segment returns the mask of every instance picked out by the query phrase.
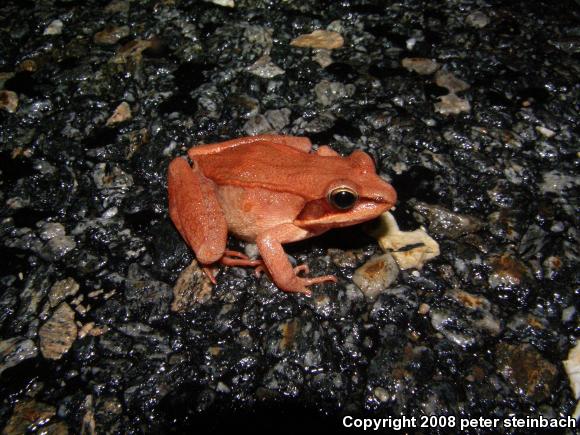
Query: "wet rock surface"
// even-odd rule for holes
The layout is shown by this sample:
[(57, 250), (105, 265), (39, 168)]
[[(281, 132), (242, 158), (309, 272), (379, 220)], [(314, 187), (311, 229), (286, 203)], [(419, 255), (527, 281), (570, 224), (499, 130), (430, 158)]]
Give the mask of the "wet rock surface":
[[(385, 417), (394, 415), (519, 416), (568, 416), (577, 405), (563, 365), (578, 336), (578, 76), (578, 2), (456, 2), (294, 1), (34, 1), (7, 1), (0, 4), (0, 272), (0, 424), (6, 433), (169, 433), (204, 427), (219, 429), (231, 423), (251, 428), (338, 427), (343, 414)], [(265, 132), (305, 135), (346, 155), (358, 148), (371, 154), (381, 175), (392, 182), (400, 197), (394, 214), (401, 231), (429, 234), (439, 256), (429, 251), (368, 300), (352, 281), (355, 270), (382, 251), (360, 228), (345, 228), (286, 248), (293, 261), (308, 264), (313, 275), (336, 274), (339, 283), (313, 287), (312, 298), (280, 292), (268, 279), (241, 268), (222, 268), (211, 289), (167, 215), (166, 174), (168, 163), (190, 146)], [(414, 256), (429, 246), (420, 240), (406, 252)], [(231, 248), (244, 251), (244, 244), (230, 239)]]
[(60, 359), (70, 348), (76, 339), (77, 333), (77, 327), (74, 321), (74, 312), (70, 306), (66, 303), (62, 303), (55, 311), (48, 321), (41, 326), (39, 330), (39, 335), (40, 349), (44, 357), (48, 359)]

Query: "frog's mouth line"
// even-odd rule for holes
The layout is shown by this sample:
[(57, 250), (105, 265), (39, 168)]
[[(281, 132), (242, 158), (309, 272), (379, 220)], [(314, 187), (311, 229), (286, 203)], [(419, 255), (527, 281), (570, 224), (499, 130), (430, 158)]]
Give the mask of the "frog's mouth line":
[(358, 202), (354, 207), (348, 210), (341, 211), (337, 210), (326, 210), (318, 216), (306, 207), (294, 222), (298, 226), (304, 228), (308, 228), (333, 227), (331, 228), (349, 226), (368, 221), (378, 216), (395, 205), (389, 202), (376, 202), (372, 200), (363, 200)]

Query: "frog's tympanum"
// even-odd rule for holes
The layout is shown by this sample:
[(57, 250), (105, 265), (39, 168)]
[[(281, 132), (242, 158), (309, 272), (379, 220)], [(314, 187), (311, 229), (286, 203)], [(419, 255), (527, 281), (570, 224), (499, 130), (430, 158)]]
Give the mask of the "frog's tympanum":
[[(372, 158), (362, 151), (356, 151), (344, 158), (327, 146), (321, 146), (314, 152), (310, 140), (303, 137), (262, 135), (235, 139), (224, 142), (193, 147), (188, 150), (189, 163), (185, 158), (175, 158), (169, 166), (168, 185), (170, 217), (178, 230), (214, 282), (208, 266), (218, 261), (225, 265), (242, 266), (254, 266), (267, 272), (278, 287), (284, 291), (311, 294), (306, 286), (337, 279), (331, 275), (308, 278), (297, 275), (308, 272), (308, 267), (303, 265), (293, 268), (284, 251), (282, 244), (298, 241), (318, 235), (330, 229), (353, 225), (375, 218), (393, 206), (396, 201), (396, 193), (392, 186), (378, 176)], [(225, 249), (228, 231), (243, 240), (256, 243), (262, 260), (252, 260), (242, 253)]]

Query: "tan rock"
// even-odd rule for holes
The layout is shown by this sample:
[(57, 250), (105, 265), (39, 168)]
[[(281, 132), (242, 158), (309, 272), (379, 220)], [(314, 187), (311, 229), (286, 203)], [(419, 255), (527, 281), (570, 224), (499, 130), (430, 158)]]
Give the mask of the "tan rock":
[(99, 336), (105, 334), (109, 329), (107, 326), (97, 327), (94, 322), (89, 322), (84, 324), (78, 332), (78, 337), (79, 339), (83, 338), (88, 335), (93, 336)]
[(44, 35), (55, 36), (53, 35), (58, 35), (62, 33), (63, 27), (64, 25), (62, 21), (58, 19), (56, 19), (51, 22), (45, 29), (43, 33)]
[(440, 64), (435, 61), (431, 59), (425, 58), (404, 58), (401, 63), (403, 67), (409, 71), (417, 73), (421, 75), (428, 75), (432, 74), (440, 68)]
[(373, 257), (362, 266), (355, 271), (352, 280), (361, 290), (367, 299), (374, 300), (383, 291), (389, 288), (396, 280), (399, 273), (399, 269), (393, 257), (389, 252), (385, 254)]
[(546, 359), (531, 345), (526, 343), (516, 345), (505, 343), (500, 343), (496, 349), (497, 370), (512, 386), (516, 392), (529, 398), (539, 403), (549, 397), (552, 392), (556, 382), (558, 373), (557, 367)]
[(564, 361), (564, 366), (569, 377), (572, 390), (576, 399), (580, 398), (580, 342), (578, 342), (575, 347), (570, 350), (567, 360)]
[(65, 279), (55, 282), (52, 286), (48, 296), (50, 305), (53, 309), (68, 296), (73, 296), (79, 291), (80, 286), (73, 278), (69, 277)]
[(201, 304), (206, 302), (211, 298), (212, 292), (212, 284), (210, 280), (194, 259), (191, 264), (181, 272), (173, 289), (173, 298), (171, 310), (175, 312), (188, 312), (197, 304)]
[(85, 412), (81, 422), (81, 426), (80, 435), (95, 435), (95, 430), (96, 426), (95, 419), (93, 403), (93, 395), (87, 395), (84, 402), (82, 407), (84, 408)]
[(422, 315), (426, 315), (429, 313), (430, 309), (430, 305), (422, 302), (418, 309), (418, 313)]
[(102, 30), (98, 32), (94, 35), (93, 39), (96, 44), (105, 45), (112, 45), (116, 43), (121, 39), (129, 35), (130, 30), (128, 26), (107, 26)]
[(489, 275), (488, 282), (493, 289), (501, 286), (516, 286), (522, 284), (523, 281), (531, 277), (531, 273), (524, 263), (510, 253), (505, 253), (501, 255), (495, 255), (489, 258), (488, 262), (493, 269)]
[(259, 77), (266, 78), (272, 78), (276, 76), (284, 74), (285, 72), (284, 70), (273, 63), (269, 55), (263, 55), (253, 64), (247, 68), (247, 71)]
[[(438, 256), (440, 252), (438, 243), (429, 236), (423, 229), (419, 229), (409, 232), (404, 232), (400, 230), (394, 218), (391, 213), (387, 212), (381, 215), (380, 220), (380, 225), (375, 229), (371, 231), (371, 235), (377, 239), (379, 244), (384, 251), (390, 251), (395, 259), (400, 269), (404, 270), (412, 268), (421, 269), (427, 261)], [(408, 246), (415, 246), (410, 249), (403, 249)]]
[(106, 122), (106, 126), (110, 126), (132, 119), (132, 116), (130, 107), (127, 102), (123, 102), (117, 106), (113, 114), (109, 118)]
[(474, 233), (480, 230), (483, 224), (480, 220), (473, 216), (463, 214), (455, 213), (441, 206), (422, 202), (418, 202), (413, 206), (414, 210), (429, 222), (429, 231), (439, 238), (444, 238), (455, 239), (466, 234)]
[(0, 87), (1, 89), (4, 85), (4, 83), (15, 76), (15, 72), (0, 72)]
[(303, 34), (291, 41), (290, 45), (297, 47), (307, 48), (336, 49), (341, 48), (344, 44), (344, 39), (339, 33), (325, 30), (316, 30), (309, 34)]
[(17, 109), (19, 103), (18, 96), (15, 92), (7, 90), (2, 90), (0, 93), (0, 109), (5, 110), (10, 113), (14, 113)]
[(104, 9), (105, 12), (111, 14), (122, 13), (126, 13), (128, 12), (130, 8), (129, 1), (127, 0), (112, 0)]
[(327, 67), (333, 63), (333, 60), (331, 54), (331, 50), (325, 49), (315, 49), (315, 51), (313, 54), (312, 59), (319, 64), (322, 68), (326, 68)]
[(235, 8), (235, 4), (234, 0), (204, 0), (207, 2), (215, 4), (220, 6), (233, 8), (234, 6)]
[(452, 73), (444, 70), (439, 70), (435, 75), (435, 83), (439, 86), (448, 89), (450, 93), (458, 93), (466, 90), (470, 88), (470, 85), (466, 82), (458, 78)]
[(57, 360), (61, 358), (71, 347), (77, 337), (77, 327), (74, 320), (75, 313), (67, 303), (62, 303), (55, 311), (49, 320), (41, 326), (39, 330), (40, 342), (40, 348), (41, 352), (45, 358)]
[(29, 400), (20, 402), (15, 405), (13, 413), (2, 432), (3, 435), (20, 435), (28, 432), (28, 428), (32, 429), (46, 422), (56, 415), (56, 410), (54, 407), (34, 400)]
[(301, 328), (300, 323), (297, 319), (291, 319), (280, 325), (279, 330), (281, 333), (281, 338), (279, 342), (279, 347), (280, 351), (284, 351), (293, 350), (296, 348), (296, 336)]
[[(575, 346), (570, 350), (568, 355), (567, 360), (563, 361), (564, 368), (568, 376), (571, 388), (574, 394), (575, 399), (580, 399), (580, 342), (577, 342), (576, 346)], [(573, 416), (576, 420), (580, 415), (580, 404), (579, 402)]]
[(471, 26), (475, 28), (482, 28), (488, 25), (490, 21), (490, 18), (485, 14), (481, 11), (474, 11), (466, 17), (466, 23)]
[(143, 51), (154, 46), (154, 40), (133, 40), (128, 42), (120, 48), (116, 55), (111, 59), (111, 62), (117, 64), (123, 64), (132, 63), (136, 65), (140, 64), (142, 60), (142, 55)]
[(456, 94), (453, 93), (439, 97), (440, 101), (441, 102), (435, 103), (435, 111), (444, 115), (457, 115), (464, 112), (466, 113), (470, 111), (471, 107), (469, 101), (466, 100), (459, 97)]
[(330, 249), (326, 252), (330, 257), (332, 263), (338, 267), (354, 268), (361, 264), (364, 259), (364, 252), (361, 250), (346, 250), (346, 251), (339, 249)]
[(20, 71), (33, 72), (37, 71), (38, 67), (38, 66), (35, 60), (31, 59), (24, 59), (18, 66), (18, 70)]

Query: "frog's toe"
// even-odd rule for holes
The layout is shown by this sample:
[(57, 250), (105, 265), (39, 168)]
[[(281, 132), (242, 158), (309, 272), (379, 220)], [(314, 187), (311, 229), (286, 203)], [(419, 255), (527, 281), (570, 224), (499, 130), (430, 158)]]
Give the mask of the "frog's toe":
[(226, 250), (220, 260), (221, 263), (228, 266), (256, 267), (263, 265), (263, 260), (252, 260), (246, 255), (238, 251)]
[(301, 293), (307, 296), (311, 296), (311, 291), (308, 286), (325, 282), (337, 282), (336, 276), (331, 275), (327, 275), (318, 277), (308, 278), (295, 277), (295, 279), (290, 285), (280, 288), (286, 292), (297, 293)]
[(255, 267), (254, 274), (255, 277), (259, 279), (260, 278), (262, 274), (266, 274), (270, 279), (272, 279), (270, 274), (268, 270), (263, 263)]
[(291, 287), (292, 288), (282, 289), (286, 292), (291, 293), (299, 293), (303, 294), (308, 297), (312, 296), (311, 295), (311, 290), (307, 288), (305, 284), (302, 281), (302, 279), (296, 283), (297, 284)]
[(300, 265), (299, 265), (293, 268), (295, 275), (297, 275), (301, 273), (308, 274), (310, 271), (308, 265), (304, 264)]
[(303, 278), (302, 281), (305, 286), (308, 286), (321, 283), (327, 282), (331, 282), (335, 283), (337, 282), (337, 278), (333, 275), (326, 275), (317, 277), (309, 278)]
[(217, 282), (215, 276), (215, 268), (207, 266), (206, 266), (202, 268), (204, 270), (203, 271), (212, 283), (213, 284), (215, 285)]
[(241, 259), (245, 259), (246, 260), (250, 258), (245, 254), (241, 252), (232, 250), (225, 250), (224, 255), (224, 257), (232, 257)]

